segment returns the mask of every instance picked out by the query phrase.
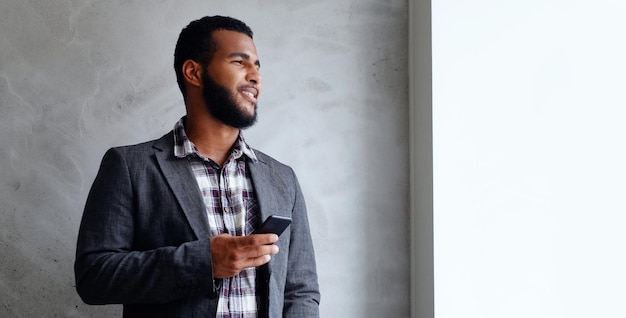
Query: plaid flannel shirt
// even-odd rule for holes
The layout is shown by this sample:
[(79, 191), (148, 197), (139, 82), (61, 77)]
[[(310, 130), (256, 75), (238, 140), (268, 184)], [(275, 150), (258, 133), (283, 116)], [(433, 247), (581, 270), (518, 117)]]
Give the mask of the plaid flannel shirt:
[[(175, 125), (174, 132), (175, 156), (182, 159), (186, 158), (190, 161), (192, 169), (204, 200), (211, 237), (225, 233), (235, 236), (241, 236), (250, 234), (258, 223), (259, 213), (253, 186), (246, 162), (248, 160), (257, 161), (253, 150), (246, 144), (241, 133), (233, 146), (230, 156), (222, 167), (210, 159), (202, 156), (187, 136), (184, 129), (184, 116)], [(218, 302), (217, 317), (228, 318), (248, 318), (257, 317), (256, 268), (247, 268), (234, 277), (224, 278)]]

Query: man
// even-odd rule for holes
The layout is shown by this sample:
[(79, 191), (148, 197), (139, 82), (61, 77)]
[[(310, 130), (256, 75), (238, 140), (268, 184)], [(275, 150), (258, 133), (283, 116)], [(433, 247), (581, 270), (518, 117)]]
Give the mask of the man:
[[(303, 196), (292, 169), (247, 145), (240, 130), (255, 123), (257, 102), (262, 86), (259, 61), (250, 28), (242, 22), (231, 18), (216, 16), (193, 21), (181, 32), (175, 50), (174, 64), (178, 82), (184, 97), (187, 115), (175, 124), (174, 130), (159, 139), (138, 145), (113, 148), (106, 153), (87, 200), (79, 232), (75, 268), (77, 291), (87, 304), (124, 304), (124, 317), (317, 317), (320, 298), (313, 250)], [(274, 234), (250, 234), (271, 214), (291, 217), (293, 222), (280, 238)]]

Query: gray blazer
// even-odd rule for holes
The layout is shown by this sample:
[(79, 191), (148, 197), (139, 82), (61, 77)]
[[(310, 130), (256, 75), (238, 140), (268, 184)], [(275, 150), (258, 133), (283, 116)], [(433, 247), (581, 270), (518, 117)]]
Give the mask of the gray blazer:
[[(79, 295), (87, 304), (124, 304), (124, 317), (215, 317), (219, 287), (213, 278), (208, 225), (203, 200), (188, 161), (174, 156), (172, 131), (157, 140), (133, 146), (113, 148), (106, 152), (88, 197), (79, 231), (75, 265), (76, 287)], [(280, 237), (278, 244), (280, 251), (269, 263), (258, 270), (261, 299), (261, 316), (276, 317), (317, 317), (320, 297), (313, 249), (303, 196), (293, 170), (259, 151), (255, 151), (259, 161), (248, 163), (263, 220), (272, 214), (292, 217), (293, 223)]]

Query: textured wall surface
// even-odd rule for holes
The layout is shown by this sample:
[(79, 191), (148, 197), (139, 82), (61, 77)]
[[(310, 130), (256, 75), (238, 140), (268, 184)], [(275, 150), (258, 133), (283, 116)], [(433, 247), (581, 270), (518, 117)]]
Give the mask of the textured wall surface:
[(171, 129), (184, 110), (172, 67), (173, 50), (178, 33), (190, 21), (205, 15), (222, 14), (240, 18), (251, 26), (263, 65), (264, 89), (259, 107), (259, 123), (245, 133), (249, 143), (291, 166), (297, 171), (308, 203), (322, 291), (322, 317), (407, 317), (409, 312), (407, 53), (407, 0), (389, 0), (253, 1), (235, 3), (223, 1), (78, 1), (0, 0), (0, 217), (0, 317), (113, 317), (122, 315), (120, 306), (90, 306), (83, 304), (74, 291), (73, 263), (77, 231), (85, 198), (105, 150), (111, 146), (134, 143), (158, 137)]

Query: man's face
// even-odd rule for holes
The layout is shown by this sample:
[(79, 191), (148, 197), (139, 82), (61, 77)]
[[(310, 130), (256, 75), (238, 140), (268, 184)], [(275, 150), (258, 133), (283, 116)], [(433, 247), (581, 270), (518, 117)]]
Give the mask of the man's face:
[(217, 49), (202, 76), (203, 84), (203, 95), (209, 111), (214, 117), (227, 125), (237, 128), (245, 128), (251, 126), (256, 120), (257, 100), (261, 90), (261, 77), (259, 73), (260, 65), (254, 44), (251, 38), (242, 33), (224, 30), (220, 30), (213, 33), (213, 37), (217, 44)]

